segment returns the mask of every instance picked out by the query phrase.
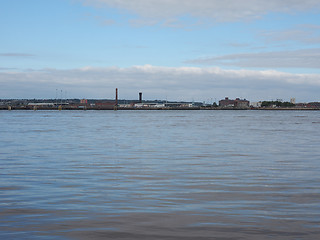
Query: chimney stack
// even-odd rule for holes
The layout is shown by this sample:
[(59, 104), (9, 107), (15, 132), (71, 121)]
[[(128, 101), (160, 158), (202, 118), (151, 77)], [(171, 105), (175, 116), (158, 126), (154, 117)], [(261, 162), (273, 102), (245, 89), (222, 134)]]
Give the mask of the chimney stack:
[(115, 102), (115, 106), (118, 106), (118, 88), (116, 88), (116, 95)]
[(139, 103), (142, 103), (142, 92), (139, 92)]

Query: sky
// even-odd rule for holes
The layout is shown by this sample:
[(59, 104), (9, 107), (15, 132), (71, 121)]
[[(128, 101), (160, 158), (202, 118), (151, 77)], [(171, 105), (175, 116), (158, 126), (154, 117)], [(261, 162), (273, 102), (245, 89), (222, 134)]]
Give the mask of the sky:
[(119, 99), (138, 99), (138, 93), (142, 91), (144, 100), (164, 99), (176, 101), (203, 101), (210, 103), (225, 98), (244, 98), (250, 101), (273, 100), (280, 99), (287, 101), (294, 97), (297, 102), (320, 101), (320, 0), (314, 0), (191, 0), (13, 0), (0, 0), (0, 99), (11, 98), (94, 98), (99, 99), (114, 98), (115, 88), (119, 89)]

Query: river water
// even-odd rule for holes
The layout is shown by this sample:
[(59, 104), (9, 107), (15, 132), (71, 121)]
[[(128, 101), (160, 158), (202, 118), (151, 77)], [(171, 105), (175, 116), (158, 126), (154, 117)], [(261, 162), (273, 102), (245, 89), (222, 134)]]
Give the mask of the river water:
[(320, 239), (320, 111), (32, 111), (0, 111), (0, 239), (288, 239)]

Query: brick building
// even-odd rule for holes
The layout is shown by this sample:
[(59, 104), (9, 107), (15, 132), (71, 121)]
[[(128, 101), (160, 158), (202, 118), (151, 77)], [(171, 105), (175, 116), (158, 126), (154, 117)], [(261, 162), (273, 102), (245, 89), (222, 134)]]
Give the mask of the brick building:
[(249, 101), (245, 99), (241, 100), (240, 98), (236, 98), (235, 100), (230, 99), (227, 97), (224, 99), (219, 101), (219, 106), (223, 108), (249, 108)]

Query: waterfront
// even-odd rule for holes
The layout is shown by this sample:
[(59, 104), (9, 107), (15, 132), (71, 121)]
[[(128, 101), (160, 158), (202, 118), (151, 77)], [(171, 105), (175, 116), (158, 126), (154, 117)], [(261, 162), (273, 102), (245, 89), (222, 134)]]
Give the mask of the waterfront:
[(320, 111), (124, 111), (0, 111), (1, 180), (0, 185), (0, 238), (7, 239), (316, 239), (320, 237), (320, 187), (320, 150), (318, 146), (320, 131)]

